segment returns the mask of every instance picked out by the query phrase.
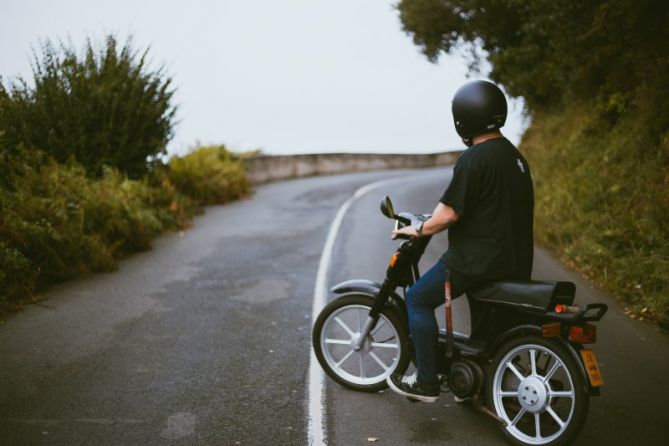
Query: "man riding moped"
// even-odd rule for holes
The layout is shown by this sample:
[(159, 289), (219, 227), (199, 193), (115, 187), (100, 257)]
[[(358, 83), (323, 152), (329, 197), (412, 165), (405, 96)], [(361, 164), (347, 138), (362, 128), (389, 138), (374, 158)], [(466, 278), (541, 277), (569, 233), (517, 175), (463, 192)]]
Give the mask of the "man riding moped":
[(419, 237), (432, 235), (449, 229), (449, 247), (439, 261), (407, 291), (406, 300), (410, 332), (415, 351), (417, 373), (411, 376), (389, 375), (386, 382), (394, 391), (416, 401), (435, 402), (439, 395), (440, 384), (437, 376), (438, 362), (438, 327), (434, 312), (435, 308), (444, 303), (444, 283), (450, 279), (452, 296), (456, 297), (491, 282), (502, 280), (528, 280), (531, 274), (533, 255), (533, 186), (528, 163), (515, 146), (501, 134), (500, 129), (505, 123), (507, 115), (507, 103), (503, 92), (493, 83), (486, 81), (472, 81), (458, 89), (453, 99), (452, 110), (456, 131), (468, 147), (455, 164), (451, 181), (429, 219), (414, 226), (407, 226), (393, 232), (392, 237), (403, 236)]

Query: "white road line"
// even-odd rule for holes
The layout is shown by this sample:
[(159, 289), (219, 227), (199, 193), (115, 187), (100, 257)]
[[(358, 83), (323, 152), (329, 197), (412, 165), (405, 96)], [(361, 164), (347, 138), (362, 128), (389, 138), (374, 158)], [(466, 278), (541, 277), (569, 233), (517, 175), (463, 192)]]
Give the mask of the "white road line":
[[(361, 187), (350, 197), (340, 207), (330, 227), (322, 253), (316, 278), (312, 310), (312, 326), (326, 302), (327, 292), (327, 275), (336, 237), (346, 212), (355, 201), (374, 189), (396, 183), (418, 178), (422, 175), (409, 175), (402, 177), (378, 181)], [(311, 346), (308, 380), (308, 445), (313, 446), (319, 446), (327, 444), (324, 406), (324, 375)]]

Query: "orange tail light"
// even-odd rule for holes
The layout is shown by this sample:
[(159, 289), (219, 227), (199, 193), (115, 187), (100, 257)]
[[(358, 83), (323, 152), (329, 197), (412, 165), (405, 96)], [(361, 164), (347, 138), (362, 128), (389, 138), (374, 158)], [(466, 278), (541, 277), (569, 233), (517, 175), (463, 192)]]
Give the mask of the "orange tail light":
[(583, 326), (571, 326), (569, 332), (569, 341), (582, 344), (588, 344), (596, 342), (596, 326), (590, 324), (586, 324)]
[(559, 337), (561, 334), (561, 328), (562, 330), (561, 323), (557, 322), (555, 323), (550, 323), (542, 325), (542, 337)]

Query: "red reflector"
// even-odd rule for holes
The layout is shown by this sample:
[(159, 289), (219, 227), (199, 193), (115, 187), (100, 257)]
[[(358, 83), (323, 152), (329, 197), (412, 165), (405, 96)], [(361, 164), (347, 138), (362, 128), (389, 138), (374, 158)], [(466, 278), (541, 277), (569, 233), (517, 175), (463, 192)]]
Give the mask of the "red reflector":
[(571, 326), (569, 333), (569, 341), (582, 344), (588, 344), (596, 342), (596, 328), (594, 325), (586, 324), (583, 326)]
[(395, 252), (393, 256), (391, 258), (389, 263), (391, 267), (394, 267), (395, 264), (400, 255), (400, 254), (399, 250), (398, 252)]
[(561, 324), (558, 322), (554, 323), (550, 323), (542, 325), (542, 337), (559, 337), (561, 333)]

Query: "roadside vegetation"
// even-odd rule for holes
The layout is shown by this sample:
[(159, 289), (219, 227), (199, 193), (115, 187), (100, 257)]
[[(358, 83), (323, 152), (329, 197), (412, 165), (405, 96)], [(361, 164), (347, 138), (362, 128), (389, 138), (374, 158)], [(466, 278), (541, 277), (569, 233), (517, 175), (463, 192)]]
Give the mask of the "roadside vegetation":
[(112, 35), (107, 37), (103, 45), (97, 46), (88, 41), (81, 56), (70, 46), (46, 41), (34, 55), (32, 83), (20, 78), (12, 83), (0, 82), (0, 314), (18, 308), (27, 301), (36, 301), (38, 292), (46, 286), (79, 274), (115, 269), (119, 259), (130, 253), (151, 248), (151, 238), (165, 231), (184, 228), (205, 205), (224, 203), (248, 195), (251, 191), (240, 156), (221, 146), (197, 147), (190, 153), (165, 160), (165, 146), (171, 137), (176, 111), (172, 103), (171, 81), (162, 68), (151, 70), (146, 53), (133, 52), (130, 40), (121, 46)]
[(474, 73), (484, 58), (491, 64), (490, 78), (503, 85), (508, 94), (525, 98), (531, 123), (520, 145), (533, 169), (537, 199), (535, 237), (585, 276), (620, 298), (631, 317), (655, 320), (669, 327), (669, 91), (666, 87), (666, 74), (669, 70), (669, 3), (649, 0), (626, 0), (578, 2), (567, 0), (500, 0), (496, 1), (474, 0), (401, 0), (397, 6), (403, 26), (428, 58), (435, 61), (442, 52), (468, 51)]

